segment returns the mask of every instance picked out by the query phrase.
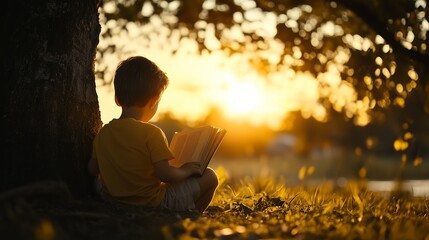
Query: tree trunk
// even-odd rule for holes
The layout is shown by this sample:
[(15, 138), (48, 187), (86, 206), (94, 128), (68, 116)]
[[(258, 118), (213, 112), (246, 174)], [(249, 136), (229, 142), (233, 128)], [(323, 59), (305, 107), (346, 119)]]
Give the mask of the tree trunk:
[(57, 180), (65, 182), (73, 193), (83, 195), (90, 193), (91, 179), (86, 170), (86, 166), (91, 153), (93, 138), (101, 126), (100, 114), (96, 92), (93, 65), (100, 29), (98, 18), (98, 1), (82, 0), (59, 1), (55, 0), (31, 1), (21, 1), (9, 0), (2, 4), (3, 8), (1, 19), (1, 57), (0, 74), (2, 82), (1, 95), (1, 104), (2, 160), (0, 171), (0, 191), (42, 180)]

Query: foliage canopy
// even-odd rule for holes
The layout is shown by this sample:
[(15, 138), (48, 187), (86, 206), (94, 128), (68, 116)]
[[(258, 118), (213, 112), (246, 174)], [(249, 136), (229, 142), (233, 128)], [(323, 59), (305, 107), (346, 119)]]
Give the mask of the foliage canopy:
[[(295, 74), (302, 73), (308, 74), (318, 81), (319, 103), (327, 114), (323, 119), (315, 117), (317, 121), (323, 121), (331, 126), (327, 131), (337, 128), (351, 135), (350, 129), (356, 129), (364, 135), (379, 135), (379, 142), (385, 142), (391, 149), (394, 141), (410, 142), (408, 152), (417, 152), (416, 142), (429, 143), (426, 124), (429, 118), (429, 24), (429, 3), (425, 0), (412, 1), (404, 0), (393, 1), (351, 0), (282, 1), (276, 0), (208, 0), (188, 1), (136, 0), (134, 1), (105, 1), (101, 13), (101, 20), (106, 26), (102, 33), (102, 38), (107, 39), (109, 44), (100, 44), (98, 48), (98, 60), (110, 54), (125, 55), (130, 49), (118, 47), (114, 42), (123, 35), (135, 36), (135, 28), (143, 28), (141, 45), (149, 48), (160, 39), (164, 39), (165, 48), (171, 49), (172, 54), (181, 53), (181, 47), (186, 43), (192, 42), (196, 54), (207, 54), (221, 52), (232, 58), (238, 56), (247, 61), (248, 69), (256, 69), (260, 77), (260, 81), (272, 82), (270, 77), (287, 69), (292, 70)], [(97, 69), (98, 79), (111, 80), (104, 77), (106, 66)], [(348, 96), (346, 100), (336, 96), (339, 91)], [(311, 128), (311, 122), (302, 128)], [(387, 142), (385, 132), (389, 132)], [(368, 127), (363, 130), (360, 126)]]
[[(114, 21), (125, 30), (129, 31), (128, 21), (142, 25), (158, 23), (162, 28), (154, 28), (146, 37), (149, 43), (158, 37), (168, 37), (171, 41), (173, 52), (177, 51), (181, 44), (173, 43), (186, 39), (194, 40), (200, 53), (223, 51), (231, 55), (238, 54), (245, 54), (249, 64), (259, 71), (262, 76), (275, 72), (282, 68), (290, 68), (297, 72), (309, 72), (319, 80), (321, 102), (326, 108), (345, 113), (348, 118), (352, 118), (360, 114), (355, 108), (360, 107), (372, 115), (373, 120), (385, 118), (375, 115), (390, 107), (397, 108), (411, 118), (418, 112), (429, 112), (427, 93), (429, 54), (428, 37), (429, 39), (428, 4), (425, 0), (413, 1), (404, 0), (394, 1), (361, 1), (357, 0), (280, 1), (251, 0), (235, 1), (229, 0), (183, 1), (137, 0), (135, 1), (122, 1), (116, 4), (112, 1), (105, 1), (103, 11), (106, 22)], [(354, 101), (354, 107), (350, 109), (330, 97), (331, 92), (344, 86), (353, 87), (357, 94)], [(112, 38), (116, 32), (107, 24), (107, 29), (103, 34), (103, 38)], [(98, 48), (101, 55), (109, 50), (122, 51), (113, 45)], [(329, 79), (328, 72), (334, 72), (341, 77), (337, 80)]]

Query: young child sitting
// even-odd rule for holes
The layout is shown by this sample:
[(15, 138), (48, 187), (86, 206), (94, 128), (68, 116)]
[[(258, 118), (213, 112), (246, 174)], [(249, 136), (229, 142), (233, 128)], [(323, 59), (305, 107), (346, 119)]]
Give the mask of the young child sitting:
[(189, 163), (177, 168), (170, 166), (168, 160), (175, 158), (170, 151), (163, 130), (147, 122), (156, 114), (161, 95), (168, 85), (168, 77), (158, 67), (155, 63), (141, 56), (136, 56), (121, 62), (117, 67), (114, 80), (115, 94), (115, 101), (122, 109), (122, 113), (119, 119), (114, 119), (102, 127), (94, 141), (92, 157), (88, 164), (88, 169), (91, 174), (98, 177), (102, 190), (102, 198), (127, 204), (131, 204), (155, 207), (178, 211), (196, 209), (202, 213), (207, 207), (211, 201), (218, 184), (216, 173), (208, 167), (202, 176), (195, 176), (199, 168), (199, 163)]

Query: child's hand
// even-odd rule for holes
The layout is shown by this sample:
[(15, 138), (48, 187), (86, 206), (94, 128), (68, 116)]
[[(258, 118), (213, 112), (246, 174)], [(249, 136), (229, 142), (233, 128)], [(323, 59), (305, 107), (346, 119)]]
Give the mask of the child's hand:
[(200, 173), (201, 163), (197, 162), (189, 162), (184, 164), (180, 167), (180, 168), (188, 172), (189, 172), (190, 175), (197, 174), (199, 174)]

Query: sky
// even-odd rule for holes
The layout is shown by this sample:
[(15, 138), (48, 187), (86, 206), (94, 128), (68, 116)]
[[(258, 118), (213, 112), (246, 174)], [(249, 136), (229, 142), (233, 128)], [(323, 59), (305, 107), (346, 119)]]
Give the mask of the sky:
[[(207, 115), (212, 108), (220, 109), (228, 119), (246, 121), (257, 125), (266, 124), (274, 128), (279, 128), (287, 112), (299, 109), (306, 110), (311, 114), (317, 107), (318, 92), (317, 81), (308, 74), (302, 73), (297, 74), (290, 70), (286, 69), (269, 77), (270, 81), (262, 78), (255, 70), (247, 69), (239, 63), (240, 59), (226, 58), (222, 53), (199, 56), (195, 54), (189, 55), (177, 55), (173, 56), (168, 52), (159, 51), (152, 49), (141, 49), (135, 52), (136, 55), (143, 55), (155, 62), (162, 69), (167, 73), (170, 83), (163, 95), (159, 107), (158, 113), (169, 112), (178, 119), (189, 121), (196, 121)], [(120, 108), (115, 105), (113, 87), (110, 85), (97, 87), (102, 118), (104, 123), (120, 116)], [(245, 69), (237, 71), (240, 67)]]

